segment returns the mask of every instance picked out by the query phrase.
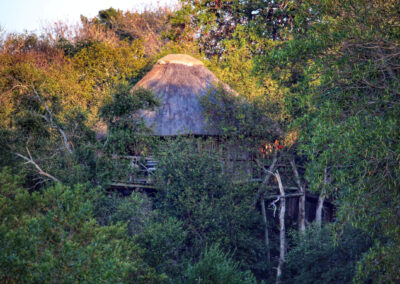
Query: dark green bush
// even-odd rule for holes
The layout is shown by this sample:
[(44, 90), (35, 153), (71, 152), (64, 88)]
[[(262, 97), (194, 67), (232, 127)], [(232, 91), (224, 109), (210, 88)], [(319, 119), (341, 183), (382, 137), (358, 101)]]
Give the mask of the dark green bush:
[(239, 265), (227, 254), (220, 249), (218, 245), (213, 245), (202, 253), (199, 261), (192, 266), (190, 266), (186, 272), (187, 279), (183, 282), (186, 284), (195, 284), (199, 283), (206, 284), (256, 284), (257, 282), (254, 276), (249, 271), (243, 272), (239, 270)]
[(93, 200), (99, 196), (99, 191), (79, 185), (70, 188), (60, 184), (31, 193), (20, 185), (21, 178), (10, 174), (9, 169), (4, 169), (0, 174), (0, 277), (7, 283), (75, 283), (79, 282), (92, 283), (106, 282), (111, 283), (123, 282), (148, 283), (160, 282), (164, 277), (156, 274), (153, 269), (149, 268), (141, 258), (138, 245), (128, 236), (126, 226), (119, 223), (114, 225), (106, 226), (99, 226), (93, 215)]
[(183, 137), (167, 143), (164, 152), (160, 153), (158, 159), (156, 207), (160, 210), (161, 214), (180, 220), (184, 229), (187, 233), (186, 250), (187, 257), (198, 259), (205, 246), (216, 242), (220, 243), (220, 248), (226, 252), (230, 251), (234, 252), (233, 259), (241, 261), (241, 269), (250, 269), (256, 273), (262, 274), (265, 267), (265, 249), (259, 236), (262, 232), (260, 226), (259, 217), (253, 207), (253, 197), (254, 189), (247, 184), (237, 184), (229, 173), (223, 170), (222, 158), (218, 152), (204, 146), (200, 148), (199, 144), (208, 142), (187, 137)]
[(289, 250), (283, 273), (283, 283), (300, 283), (351, 283), (355, 275), (356, 264), (360, 259), (363, 253), (367, 251), (371, 245), (371, 240), (364, 234), (360, 231), (347, 225), (342, 234), (336, 239), (332, 227), (328, 226), (322, 229), (314, 227), (308, 227), (303, 236), (301, 233), (296, 233), (294, 237), (294, 245)]

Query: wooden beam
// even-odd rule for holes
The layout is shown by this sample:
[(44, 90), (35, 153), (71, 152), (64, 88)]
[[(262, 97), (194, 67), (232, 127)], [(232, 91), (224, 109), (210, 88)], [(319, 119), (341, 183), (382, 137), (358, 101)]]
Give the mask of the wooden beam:
[(117, 187), (134, 188), (144, 188), (155, 189), (155, 187), (154, 185), (144, 184), (137, 184), (121, 183), (111, 183), (108, 185)]
[(284, 196), (280, 195), (269, 195), (264, 198), (268, 199), (275, 199), (279, 197), (283, 198), (296, 197), (303, 196), (303, 193), (294, 193), (292, 194), (285, 194)]

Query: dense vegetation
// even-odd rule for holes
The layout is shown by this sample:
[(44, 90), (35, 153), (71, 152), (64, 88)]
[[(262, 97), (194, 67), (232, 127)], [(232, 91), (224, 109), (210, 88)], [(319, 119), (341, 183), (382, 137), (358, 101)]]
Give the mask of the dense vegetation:
[[(42, 34), (5, 34), (0, 41), (0, 277), (4, 283), (115, 283), (398, 283), (400, 279), (400, 39), (400, 5), (397, 0), (261, 0), (257, 1), (199, 0), (181, 0), (177, 9), (159, 8), (142, 12), (123, 12), (112, 8), (102, 11), (93, 19), (82, 17), (80, 25), (73, 27), (61, 24), (48, 27)], [(150, 69), (157, 59), (168, 53), (186, 53), (198, 58), (239, 95), (232, 96), (220, 87), (201, 100), (207, 119), (222, 133), (216, 146), (214, 140), (189, 136), (166, 139), (155, 139), (138, 114), (139, 110), (156, 108), (160, 103), (150, 91), (142, 89), (131, 92), (131, 88)], [(122, 156), (142, 156), (151, 155), (159, 162), (152, 178), (155, 188), (152, 192), (115, 190), (110, 185), (141, 171)], [(227, 158), (245, 150), (253, 158), (253, 181), (247, 183), (245, 169), (230, 165)], [(334, 207), (334, 217), (326, 223), (323, 203)], [(296, 218), (285, 211), (295, 200)], [(314, 208), (306, 201), (306, 195), (313, 196)]]

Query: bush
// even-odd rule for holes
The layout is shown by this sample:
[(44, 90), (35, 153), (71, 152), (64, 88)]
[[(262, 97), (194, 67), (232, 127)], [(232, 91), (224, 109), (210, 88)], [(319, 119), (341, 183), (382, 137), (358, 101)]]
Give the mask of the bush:
[(202, 254), (199, 261), (192, 266), (190, 266), (186, 272), (186, 277), (185, 284), (196, 284), (200, 283), (205, 284), (257, 284), (255, 277), (248, 271), (244, 272), (240, 272), (238, 263), (234, 262), (229, 255), (224, 253), (219, 247), (218, 245), (213, 245)]
[(129, 233), (137, 244), (140, 246), (140, 254), (145, 262), (156, 271), (160, 274), (166, 275), (172, 281), (182, 275), (187, 262), (184, 259), (184, 248), (187, 234), (183, 227), (183, 222), (171, 217), (163, 218), (157, 210), (153, 210), (151, 200), (144, 193), (133, 192), (128, 196), (124, 196), (114, 193), (110, 193), (99, 198), (96, 202), (95, 210), (97, 218), (101, 224), (106, 226), (115, 225), (120, 223), (127, 224)]
[(322, 229), (314, 227), (309, 227), (304, 234), (297, 233), (294, 238), (294, 247), (291, 248), (287, 256), (287, 261), (284, 268), (282, 283), (343, 283), (351, 283), (355, 275), (355, 268), (363, 253), (367, 251), (371, 245), (371, 240), (358, 230), (348, 225), (336, 241), (335, 236), (331, 227), (328, 226)]
[(73, 283), (77, 282), (94, 283), (105, 282), (114, 283), (119, 282), (154, 283), (162, 281), (163, 277), (155, 273), (152, 269), (148, 268), (140, 257), (138, 247), (128, 236), (126, 226), (121, 224), (100, 227), (92, 215), (93, 201), (99, 194), (98, 190), (77, 185), (72, 188), (59, 184), (45, 189), (41, 192), (29, 193), (26, 189), (22, 188), (20, 182), (21, 178), (10, 174), (9, 170), (3, 169), (0, 176), (0, 278), (7, 283)]
[(136, 192), (132, 192), (129, 196), (125, 196), (112, 192), (105, 195), (100, 196), (95, 202), (94, 212), (97, 219), (101, 225), (114, 225), (120, 222), (128, 225), (128, 230), (130, 235), (139, 234), (147, 224), (151, 221), (155, 214), (152, 210), (152, 201), (144, 194)]
[(257, 270), (261, 274), (266, 265), (261, 265), (265, 260), (265, 252), (262, 239), (258, 237), (261, 232), (259, 218), (253, 207), (253, 189), (247, 184), (235, 184), (229, 174), (224, 171), (222, 160), (218, 152), (210, 149), (201, 149), (197, 144), (207, 142), (185, 137), (168, 142), (165, 151), (160, 154), (158, 158), (156, 207), (166, 216), (175, 218), (181, 221), (184, 229), (187, 233), (186, 252), (189, 258), (198, 258), (206, 245), (219, 242), (220, 247), (226, 251), (234, 251), (233, 259), (242, 260), (241, 269)]
[(172, 282), (170, 283), (176, 283), (181, 276), (187, 263), (184, 253), (185, 251), (185, 244), (187, 233), (183, 228), (183, 223), (173, 218), (169, 218), (165, 219), (161, 218), (161, 220), (156, 220), (148, 224), (144, 229), (142, 233), (137, 236), (137, 241), (144, 249), (143, 258), (149, 266), (155, 269), (159, 273), (164, 273), (169, 277)]

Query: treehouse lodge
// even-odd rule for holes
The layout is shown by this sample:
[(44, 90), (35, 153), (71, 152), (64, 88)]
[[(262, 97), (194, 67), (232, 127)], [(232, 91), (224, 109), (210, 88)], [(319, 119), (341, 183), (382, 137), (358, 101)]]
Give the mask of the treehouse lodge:
[[(132, 92), (140, 88), (151, 90), (156, 97), (162, 104), (153, 111), (147, 110), (140, 112), (147, 126), (153, 130), (153, 134), (161, 139), (188, 136), (197, 137), (199, 149), (212, 148), (225, 153), (223, 161), (224, 169), (232, 173), (232, 177), (239, 182), (249, 182), (261, 184), (262, 180), (259, 167), (255, 162), (255, 156), (249, 152), (244, 150), (238, 145), (226, 145), (218, 130), (211, 126), (204, 116), (201, 104), (199, 100), (209, 92), (215, 90), (217, 85), (233, 96), (239, 95), (227, 85), (219, 81), (215, 75), (205, 67), (201, 61), (185, 54), (170, 54), (160, 59), (146, 75), (133, 87)], [(138, 155), (122, 157), (129, 160), (131, 169), (136, 169), (130, 177), (123, 181), (116, 181), (112, 184), (113, 188), (126, 192), (133, 190), (141, 190), (147, 192), (155, 192), (152, 177), (158, 163), (150, 156), (145, 157)], [(307, 205), (306, 218), (311, 221), (315, 215), (314, 210), (317, 205), (318, 198), (306, 192), (306, 201)], [(291, 198), (287, 199), (289, 216), (297, 218), (299, 194), (293, 193)], [(332, 218), (333, 207), (329, 202), (325, 202), (323, 219), (329, 222)], [(295, 184), (287, 188), (288, 192), (299, 192)]]

